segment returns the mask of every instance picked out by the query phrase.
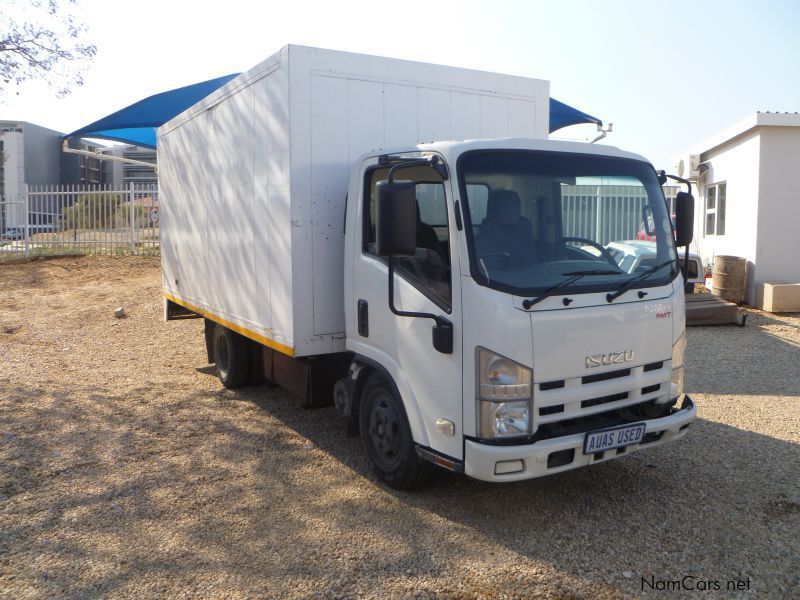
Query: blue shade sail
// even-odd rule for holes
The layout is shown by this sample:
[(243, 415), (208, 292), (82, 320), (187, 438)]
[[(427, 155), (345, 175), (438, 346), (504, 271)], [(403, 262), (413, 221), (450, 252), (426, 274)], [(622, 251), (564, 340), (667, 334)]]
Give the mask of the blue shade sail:
[[(96, 121), (69, 134), (64, 138), (84, 137), (105, 139), (152, 148), (156, 148), (156, 129), (236, 77), (240, 74), (236, 73), (153, 95)], [(549, 133), (568, 126), (584, 123), (602, 124), (601, 120), (565, 104), (551, 97), (549, 109)]]
[(599, 119), (552, 98), (550, 98), (549, 132), (551, 133), (562, 128), (573, 125), (587, 123), (593, 123), (601, 126), (603, 122)]
[(148, 97), (77, 130), (69, 134), (64, 138), (83, 137), (106, 139), (152, 148), (156, 148), (156, 129), (188, 108), (192, 106), (240, 74), (235, 73), (229, 75), (164, 92)]

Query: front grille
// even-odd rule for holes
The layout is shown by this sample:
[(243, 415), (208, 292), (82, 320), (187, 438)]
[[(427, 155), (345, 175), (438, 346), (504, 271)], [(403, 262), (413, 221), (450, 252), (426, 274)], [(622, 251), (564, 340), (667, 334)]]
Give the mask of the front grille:
[(629, 376), (631, 372), (630, 368), (625, 369), (592, 375), (582, 377), (581, 380), (582, 384), (586, 384), (609, 380), (612, 379)]
[(614, 394), (582, 401), (581, 404), (581, 408), (586, 408), (603, 404), (605, 404), (628, 398), (628, 392), (622, 392), (620, 393)]
[(543, 382), (539, 384), (539, 389), (543, 391), (562, 388), (566, 385), (564, 380), (557, 380), (555, 381)]
[(648, 418), (637, 407), (654, 402), (665, 402), (669, 390), (670, 366), (669, 361), (658, 361), (606, 372), (579, 376), (574, 378), (539, 382), (536, 386), (534, 394), (535, 408), (535, 431), (546, 427), (560, 427), (587, 418), (618, 412), (625, 418)]

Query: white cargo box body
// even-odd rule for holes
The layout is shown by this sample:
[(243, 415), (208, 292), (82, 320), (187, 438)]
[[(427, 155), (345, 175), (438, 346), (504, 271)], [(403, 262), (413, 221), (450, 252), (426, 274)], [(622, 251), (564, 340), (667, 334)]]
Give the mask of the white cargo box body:
[(158, 129), (158, 153), (161, 217), (161, 248), (165, 296), (288, 355), (305, 356), (344, 351), (343, 265), (345, 204), (350, 170), (361, 155), (372, 150), (412, 146), (428, 141), (490, 137), (547, 137), (550, 87), (546, 81), (298, 46), (289, 46), (235, 79)]

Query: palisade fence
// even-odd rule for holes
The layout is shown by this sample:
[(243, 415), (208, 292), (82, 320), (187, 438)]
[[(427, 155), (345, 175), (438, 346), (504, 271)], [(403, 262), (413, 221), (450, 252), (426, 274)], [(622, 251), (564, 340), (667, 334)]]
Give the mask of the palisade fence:
[[(612, 241), (628, 240), (635, 239), (644, 224), (642, 211), (647, 201), (646, 190), (640, 186), (586, 185), (562, 186), (562, 217), (565, 236), (589, 238), (604, 245)], [(667, 201), (670, 215), (674, 215), (674, 201), (679, 188), (675, 186), (664, 186), (664, 191)]]
[[(159, 209), (157, 185), (131, 183), (125, 187), (93, 186), (32, 186), (18, 198), (0, 199), (0, 257), (75, 254), (135, 255), (159, 253)], [(563, 186), (562, 191), (562, 208), (564, 235), (588, 238), (603, 244), (617, 240), (634, 239), (641, 229), (643, 221), (642, 211), (647, 199), (644, 188), (636, 186)], [(670, 214), (674, 214), (674, 199), (679, 187), (664, 186)]]
[(159, 253), (159, 209), (157, 184), (132, 183), (123, 187), (62, 185), (58, 186), (31, 186), (17, 198), (0, 199), (0, 257), (85, 254), (122, 255), (154, 255)]

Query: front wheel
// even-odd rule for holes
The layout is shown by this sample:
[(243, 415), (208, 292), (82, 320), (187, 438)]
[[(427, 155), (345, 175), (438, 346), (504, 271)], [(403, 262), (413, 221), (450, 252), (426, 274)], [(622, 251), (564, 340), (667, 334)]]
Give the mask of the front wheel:
[(433, 466), (419, 457), (416, 452), (409, 424), (401, 402), (396, 396), (390, 386), (381, 376), (374, 373), (366, 383), (362, 392), (359, 415), (361, 436), (377, 476), (390, 487), (397, 489), (413, 489), (423, 484), (429, 476)]

